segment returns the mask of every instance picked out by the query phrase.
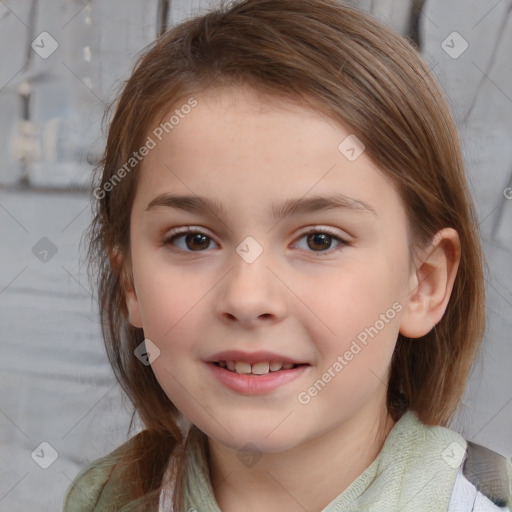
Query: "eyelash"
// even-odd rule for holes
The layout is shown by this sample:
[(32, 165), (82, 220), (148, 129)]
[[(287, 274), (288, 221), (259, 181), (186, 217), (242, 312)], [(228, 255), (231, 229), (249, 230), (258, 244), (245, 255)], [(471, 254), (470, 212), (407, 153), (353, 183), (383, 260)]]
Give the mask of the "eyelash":
[[(300, 234), (298, 240), (299, 240), (308, 235), (313, 234), (325, 234), (340, 243), (335, 248), (324, 251), (307, 251), (315, 254), (324, 255), (330, 254), (335, 251), (338, 250), (344, 246), (350, 246), (349, 242), (341, 238), (331, 230), (327, 228), (310, 228), (310, 229)], [(209, 239), (213, 241), (213, 239), (200, 230), (191, 228), (181, 228), (180, 230), (173, 233), (169, 237), (164, 240), (164, 246), (172, 245), (175, 240), (183, 237), (189, 234), (203, 234)], [(185, 250), (177, 249), (179, 250), (171, 249), (175, 252), (197, 253), (204, 252), (204, 250), (196, 251)]]

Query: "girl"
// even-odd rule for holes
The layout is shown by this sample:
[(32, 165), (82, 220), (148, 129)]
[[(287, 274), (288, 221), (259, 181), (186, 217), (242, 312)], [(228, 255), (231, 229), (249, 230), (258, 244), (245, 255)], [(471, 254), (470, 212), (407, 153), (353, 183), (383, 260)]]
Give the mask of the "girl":
[[(105, 345), (114, 372), (147, 427), (113, 452), (80, 471), (65, 497), (65, 511), (208, 511), (271, 510), (290, 511), (507, 510), (510, 493), (510, 461), (470, 443), (446, 426), (457, 409), (484, 330), (484, 292), (481, 248), (456, 130), (437, 83), (412, 46), (373, 18), (335, 0), (248, 0), (228, 5), (180, 24), (162, 36), (140, 60), (117, 102), (94, 196), (99, 200), (88, 237), (91, 275), (96, 275)], [(477, 477), (481, 463), (494, 472), (491, 480)]]

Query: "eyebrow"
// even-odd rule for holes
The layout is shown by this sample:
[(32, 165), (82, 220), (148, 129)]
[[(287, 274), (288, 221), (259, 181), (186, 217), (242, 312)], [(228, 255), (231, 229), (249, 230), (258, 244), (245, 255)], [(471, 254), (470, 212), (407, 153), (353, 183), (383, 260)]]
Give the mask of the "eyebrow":
[[(289, 199), (280, 204), (272, 203), (271, 206), (272, 214), (275, 219), (281, 219), (288, 216), (311, 213), (328, 210), (339, 209), (351, 211), (359, 213), (369, 213), (378, 216), (374, 208), (366, 202), (340, 194), (332, 194), (330, 195), (318, 195), (307, 198)], [(226, 211), (222, 203), (208, 198), (195, 195), (173, 195), (164, 193), (158, 196), (148, 203), (145, 211), (149, 211), (158, 207), (166, 207), (204, 214), (211, 212), (219, 216), (226, 215)]]

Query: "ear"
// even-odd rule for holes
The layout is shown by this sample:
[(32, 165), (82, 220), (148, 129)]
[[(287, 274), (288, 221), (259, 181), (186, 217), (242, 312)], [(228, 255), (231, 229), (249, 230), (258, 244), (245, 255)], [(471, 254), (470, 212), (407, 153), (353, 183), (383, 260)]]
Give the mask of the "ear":
[(123, 290), (129, 322), (135, 327), (139, 328), (143, 328), (142, 318), (138, 301), (134, 286), (133, 274), (131, 267), (131, 259), (124, 256), (118, 246), (116, 245), (112, 252), (111, 259), (112, 266), (118, 271), (120, 272), (120, 279)]
[(434, 236), (431, 244), (422, 250), (411, 274), (410, 280), (408, 301), (400, 325), (400, 333), (404, 336), (410, 338), (417, 338), (428, 334), (432, 329), (442, 318), (448, 304), (459, 265), (460, 259), (460, 241), (457, 231), (452, 228), (444, 228)]

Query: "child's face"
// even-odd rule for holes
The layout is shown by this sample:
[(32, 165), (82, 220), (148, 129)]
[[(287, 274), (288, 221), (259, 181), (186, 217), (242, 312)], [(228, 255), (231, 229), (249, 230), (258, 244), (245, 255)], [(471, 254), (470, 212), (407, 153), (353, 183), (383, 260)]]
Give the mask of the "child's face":
[[(410, 289), (412, 274), (405, 211), (397, 191), (364, 153), (351, 162), (337, 147), (351, 132), (316, 112), (290, 103), (284, 108), (262, 99), (247, 89), (212, 89), (194, 96), (198, 103), (160, 142), (152, 132), (160, 121), (148, 133), (158, 144), (145, 156), (131, 215), (131, 257), (135, 293), (126, 292), (130, 319), (161, 350), (151, 367), (166, 394), (185, 416), (213, 439), (238, 449), (250, 441), (269, 453), (291, 448), (340, 427), (358, 417), (378, 417), (385, 411), (387, 374)], [(209, 363), (219, 351), (272, 352), (309, 366), (288, 372), (297, 377), (268, 391), (234, 391), (214, 375), (227, 372)], [(272, 205), (341, 193), (370, 207), (323, 209), (291, 213), (282, 218), (273, 216)], [(223, 205), (224, 212), (155, 206), (148, 209), (148, 204), (163, 194), (190, 196)], [(204, 236), (184, 236), (167, 243), (172, 229), (191, 226)], [(317, 237), (306, 235), (309, 228), (316, 228)], [(269, 377), (245, 376), (244, 380)]]

